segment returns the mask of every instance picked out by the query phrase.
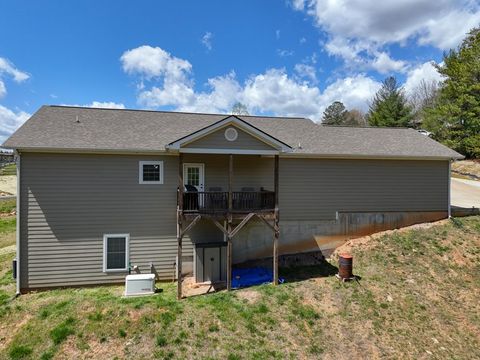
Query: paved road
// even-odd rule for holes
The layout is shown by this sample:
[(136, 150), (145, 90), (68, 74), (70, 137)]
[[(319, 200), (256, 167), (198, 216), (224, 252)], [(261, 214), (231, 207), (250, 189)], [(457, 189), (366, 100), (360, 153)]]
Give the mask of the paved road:
[(451, 177), (451, 204), (455, 206), (463, 207), (467, 207), (469, 208), (473, 206), (479, 208), (480, 208), (480, 181), (469, 180), (456, 178)]

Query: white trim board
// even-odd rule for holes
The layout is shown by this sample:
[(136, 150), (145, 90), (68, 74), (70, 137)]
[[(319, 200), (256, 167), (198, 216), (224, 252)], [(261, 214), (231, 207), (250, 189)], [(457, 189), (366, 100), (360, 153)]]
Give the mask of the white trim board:
[(179, 151), (181, 153), (204, 154), (228, 154), (251, 155), (277, 155), (281, 152), (274, 150), (254, 150), (232, 149), (215, 149), (193, 148), (180, 148)]
[[(163, 161), (155, 160), (146, 160), (144, 161), (139, 161), (139, 184), (155, 184), (160, 185), (164, 183), (164, 172)], [(146, 165), (158, 165), (159, 167), (159, 181), (147, 181), (143, 180), (143, 166)]]
[[(124, 272), (128, 271), (129, 263), (129, 252), (130, 234), (104, 234), (103, 237), (103, 272), (107, 273), (114, 272)], [(107, 269), (107, 239), (109, 238), (125, 238), (125, 268), (119, 269)]]
[(18, 296), (21, 292), (21, 279), (20, 275), (21, 267), (20, 265), (21, 261), (21, 239), (20, 235), (21, 225), (21, 173), (21, 157), (19, 152), (15, 150), (14, 154), (17, 156), (16, 161), (17, 186), (16, 207), (16, 257), (17, 261), (16, 266), (16, 293)]
[[(263, 132), (251, 125), (247, 122), (232, 115), (227, 117), (226, 118), (187, 136), (171, 143), (166, 146), (167, 149), (180, 150), (182, 146), (186, 145), (225, 127), (233, 125), (245, 132), (270, 146), (277, 148), (281, 152), (291, 152), (292, 148), (284, 143)], [(211, 151), (215, 149), (207, 149)]]

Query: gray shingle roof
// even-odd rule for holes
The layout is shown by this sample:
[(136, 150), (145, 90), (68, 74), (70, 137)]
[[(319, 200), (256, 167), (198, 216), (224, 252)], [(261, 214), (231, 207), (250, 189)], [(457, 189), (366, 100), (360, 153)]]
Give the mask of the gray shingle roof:
[[(139, 151), (152, 152), (165, 150), (166, 145), (193, 132), (208, 126), (228, 116), (223, 114), (205, 114), (113, 109), (103, 109), (61, 106), (43, 106), (3, 144), (4, 147), (20, 149), (44, 149), (101, 151)], [(253, 116), (238, 116), (243, 120), (294, 148), (293, 153), (309, 155), (336, 156), (430, 158), (463, 158), (460, 154), (425, 136), (412, 129), (388, 128), (360, 128), (323, 126), (315, 123), (309, 119)]]

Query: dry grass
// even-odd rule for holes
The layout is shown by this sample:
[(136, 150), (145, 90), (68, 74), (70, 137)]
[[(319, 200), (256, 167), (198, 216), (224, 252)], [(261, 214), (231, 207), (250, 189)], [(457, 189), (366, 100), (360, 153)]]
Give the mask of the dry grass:
[[(270, 359), (274, 358), (307, 359), (318, 358), (333, 359), (356, 358), (465, 359), (480, 358), (480, 226), (480, 216), (442, 222), (436, 226), (392, 232), (385, 235), (350, 242), (347, 249), (354, 254), (355, 273), (361, 277), (360, 283), (341, 283), (331, 275), (333, 266), (301, 268), (282, 272), (288, 283), (275, 287), (264, 285), (230, 293), (224, 292), (189, 298), (179, 302), (175, 300), (175, 285), (159, 284), (165, 291), (153, 297), (121, 299), (122, 286), (47, 291), (28, 294), (10, 302), (8, 298), (15, 292), (13, 284), (3, 268), (0, 288), (0, 358), (65, 359), (69, 358), (88, 359), (108, 358), (129, 359), (167, 358), (252, 359)], [(0, 265), (8, 268), (11, 255), (7, 256)]]
[(465, 160), (461, 161), (457, 161), (452, 163), (452, 167), (451, 168), (454, 175), (459, 175), (468, 178), (473, 177), (480, 178), (480, 161), (478, 160)]

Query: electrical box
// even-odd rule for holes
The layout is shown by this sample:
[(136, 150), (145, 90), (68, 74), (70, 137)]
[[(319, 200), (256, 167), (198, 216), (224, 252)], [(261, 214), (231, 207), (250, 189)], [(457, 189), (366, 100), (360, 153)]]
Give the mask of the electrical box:
[(125, 292), (125, 296), (133, 296), (153, 294), (155, 293), (155, 274), (133, 274), (131, 275), (127, 275), (126, 277)]

